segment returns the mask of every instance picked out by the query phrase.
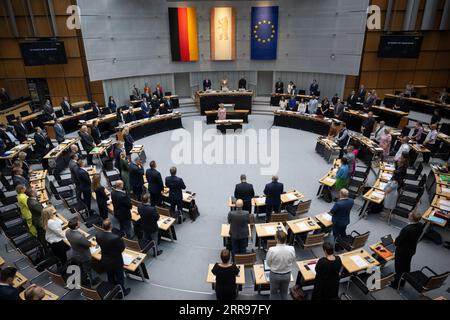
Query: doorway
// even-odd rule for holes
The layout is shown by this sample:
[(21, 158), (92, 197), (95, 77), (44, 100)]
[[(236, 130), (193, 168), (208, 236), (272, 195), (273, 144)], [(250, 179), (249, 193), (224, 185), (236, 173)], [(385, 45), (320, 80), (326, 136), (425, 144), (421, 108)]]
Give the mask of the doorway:
[(257, 95), (260, 96), (270, 96), (272, 92), (273, 72), (271, 71), (258, 71), (257, 76)]
[(190, 88), (190, 77), (189, 73), (175, 73), (174, 75), (175, 93), (181, 98), (188, 98), (192, 96), (192, 94)]

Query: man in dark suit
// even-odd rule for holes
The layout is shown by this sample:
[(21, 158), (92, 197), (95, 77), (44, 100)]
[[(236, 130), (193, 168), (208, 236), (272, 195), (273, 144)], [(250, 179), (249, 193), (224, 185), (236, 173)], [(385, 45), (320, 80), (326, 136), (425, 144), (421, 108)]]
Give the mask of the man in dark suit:
[(140, 201), (142, 196), (144, 184), (144, 180), (143, 178), (144, 172), (145, 174), (144, 169), (142, 165), (142, 161), (139, 156), (140, 155), (135, 155), (133, 160), (134, 161), (129, 164), (129, 175), (130, 187), (132, 188), (134, 196), (136, 197), (136, 200)]
[(148, 102), (146, 97), (144, 97), (142, 102), (141, 103), (140, 108), (141, 106), (141, 114), (143, 118), (149, 118), (150, 116), (150, 106)]
[(39, 158), (43, 158), (48, 152), (49, 151), (49, 147), (48, 142), (42, 131), (41, 127), (36, 127), (36, 132), (34, 136), (35, 146), (34, 144), (34, 149)]
[(349, 193), (347, 189), (340, 189), (340, 195), (339, 199), (330, 211), (330, 215), (332, 215), (333, 229), (333, 234), (335, 239), (339, 237), (346, 237), (346, 229), (350, 221), (350, 213), (352, 209), (354, 204), (354, 200), (348, 197)]
[(88, 165), (93, 165), (93, 156), (89, 153), (93, 150), (92, 149), (96, 147), (93, 137), (89, 134), (87, 126), (82, 126), (79, 132), (79, 135), (81, 139), (81, 143), (83, 147), (83, 148), (87, 153), (87, 161)]
[(64, 115), (71, 115), (73, 114), (72, 107), (67, 96), (65, 96), (64, 98), (63, 96), (63, 101), (61, 103), (61, 107), (63, 111)]
[(60, 120), (61, 119), (56, 119), (55, 122), (54, 130), (55, 132), (57, 142), (60, 144), (64, 141), (65, 141), (65, 137), (66, 133), (64, 128)]
[(158, 222), (160, 217), (156, 210), (154, 206), (150, 205), (149, 200), (149, 195), (145, 193), (142, 197), (142, 204), (138, 208), (138, 214), (140, 215), (144, 237), (144, 239), (149, 241), (153, 240), (155, 244), (156, 248), (156, 252), (157, 256), (161, 255), (163, 251), (158, 249), (159, 235), (159, 231)]
[(42, 115), (43, 119), (44, 122), (54, 120), (56, 117), (54, 109), (52, 105), (51, 104), (50, 100), (47, 100), (43, 107), (42, 111)]
[(18, 167), (17, 167), (12, 170), (13, 179), (13, 183), (14, 187), (17, 187), (19, 185), (24, 185), (27, 189), (30, 185), (29, 181), (23, 176), (23, 169)]
[(203, 91), (211, 90), (212, 88), (212, 83), (210, 79), (205, 79), (203, 82)]
[(272, 212), (280, 213), (281, 205), (281, 195), (284, 191), (284, 187), (283, 184), (278, 182), (279, 180), (278, 176), (272, 176), (272, 182), (265, 186), (264, 193), (266, 197), (266, 221), (269, 222), (271, 221), (271, 216)]
[(91, 269), (92, 271), (92, 261), (90, 249), (93, 245), (87, 238), (78, 231), (79, 227), (79, 221), (77, 217), (70, 219), (68, 226), (69, 230), (66, 232), (66, 237), (70, 244), (72, 251), (72, 258), (74, 262), (81, 266), (81, 268), (83, 279), (87, 278), (91, 285), (93, 279)]
[(358, 102), (365, 102), (366, 95), (366, 91), (364, 85), (361, 85), (359, 90), (358, 91), (357, 96)]
[(131, 200), (124, 190), (124, 181), (117, 181), (115, 185), (115, 189), (112, 191), (111, 196), (112, 202), (114, 209), (114, 215), (119, 222), (120, 226), (120, 230), (125, 233), (128, 239), (132, 239), (132, 231), (131, 212), (132, 204)]
[(150, 163), (150, 167), (151, 168), (146, 171), (146, 176), (148, 184), (148, 188), (150, 195), (151, 206), (160, 206), (162, 201), (161, 198), (161, 192), (162, 192), (164, 188), (164, 184), (160, 173), (156, 168), (157, 166), (155, 161), (151, 161)]
[(409, 214), (409, 220), (410, 224), (403, 228), (398, 236), (395, 240), (395, 244), (396, 248), (395, 253), (395, 278), (392, 284), (393, 288), (403, 287), (405, 282), (400, 283), (400, 279), (403, 273), (410, 272), (411, 264), (412, 259), (416, 252), (417, 244), (423, 231), (423, 226), (420, 222), (423, 217), (416, 211), (414, 211)]
[(353, 90), (351, 94), (348, 96), (347, 101), (347, 105), (350, 107), (355, 107), (358, 100), (358, 98), (355, 91)]
[(275, 85), (275, 93), (282, 94), (284, 93), (284, 84), (281, 80), (281, 78), (279, 78)]
[(16, 275), (17, 271), (17, 269), (12, 267), (7, 267), (3, 269), (2, 269), (0, 273), (0, 300), (7, 301), (19, 301), (20, 299), (19, 294), (19, 290), (18, 289), (14, 287), (14, 279)]
[(0, 138), (2, 138), (8, 150), (11, 149), (16, 145), (15, 141), (19, 142), (18, 141), (11, 129), (6, 125), (2, 123), (1, 125), (0, 123)]
[(183, 179), (176, 176), (177, 172), (177, 168), (173, 166), (170, 170), (171, 176), (165, 178), (165, 183), (166, 187), (170, 188), (169, 195), (169, 201), (171, 205), (171, 212), (174, 214), (177, 210), (179, 222), (180, 224), (186, 220), (182, 217), (183, 201), (183, 192), (186, 188)]
[(250, 213), (243, 209), (244, 202), (240, 199), (236, 201), (236, 210), (229, 212), (228, 217), (228, 222), (230, 225), (230, 229), (231, 245), (233, 257), (237, 254), (245, 254), (247, 249), (248, 244), (249, 230), (248, 226), (250, 222)]
[(101, 132), (100, 131), (98, 125), (98, 120), (94, 120), (92, 124), (91, 133), (92, 139), (93, 137), (94, 142), (96, 145), (100, 145), (102, 140)]
[(32, 215), (32, 220), (33, 224), (37, 230), (37, 235), (38, 239), (41, 243), (43, 246), (47, 246), (47, 243), (45, 239), (45, 231), (42, 225), (42, 212), (44, 208), (42, 204), (40, 202), (37, 197), (37, 192), (34, 188), (29, 191), (29, 197), (27, 201), (27, 205)]
[(319, 86), (317, 82), (318, 81), (314, 79), (312, 84), (310, 86), (310, 95), (313, 96), (318, 96)]
[(98, 102), (94, 101), (92, 104), (92, 110), (94, 117), (98, 118), (102, 117), (102, 112), (98, 104)]
[(245, 78), (244, 77), (243, 75), (242, 77), (239, 81), (238, 85), (238, 89), (245, 89), (246, 91), (247, 87), (247, 82)]
[(130, 288), (125, 289), (124, 282), (125, 279), (123, 269), (124, 263), (122, 253), (126, 247), (121, 237), (113, 233), (112, 232), (112, 222), (107, 218), (103, 223), (103, 227), (104, 231), (97, 233), (96, 240), (101, 249), (101, 259), (100, 263), (104, 270), (107, 272), (108, 282), (114, 285), (120, 285), (126, 297), (131, 292)]
[(0, 102), (3, 103), (9, 102), (11, 99), (8, 93), (5, 88), (1, 88), (0, 91)]
[(251, 213), (252, 206), (251, 201), (255, 196), (255, 194), (254, 189), (252, 184), (247, 183), (247, 180), (246, 175), (241, 175), (241, 183), (236, 185), (234, 193), (234, 197), (238, 200), (241, 199), (243, 202), (243, 210), (248, 212)]
[(15, 123), (14, 129), (16, 133), (17, 139), (22, 143), (27, 140), (28, 130), (22, 120), (22, 118), (20, 115), (16, 120), (16, 125)]
[(77, 172), (77, 176), (79, 183), (79, 188), (82, 195), (82, 198), (83, 202), (89, 210), (90, 212), (91, 208), (91, 200), (92, 196), (91, 181), (90, 177), (87, 171), (86, 170), (86, 162), (83, 160), (79, 160), (78, 163), (79, 167)]

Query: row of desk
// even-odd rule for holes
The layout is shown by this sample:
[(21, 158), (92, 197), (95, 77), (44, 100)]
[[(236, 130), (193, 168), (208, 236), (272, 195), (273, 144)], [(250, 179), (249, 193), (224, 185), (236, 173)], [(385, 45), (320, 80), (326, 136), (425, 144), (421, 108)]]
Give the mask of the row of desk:
[(433, 114), (434, 110), (440, 110), (442, 117), (450, 118), (450, 105), (436, 102), (429, 100), (410, 97), (405, 97), (397, 95), (391, 94), (386, 94), (384, 98), (384, 105), (395, 105), (398, 101), (402, 101), (402, 103), (406, 103), (412, 110), (429, 114)]
[(247, 110), (251, 115), (254, 92), (252, 91), (198, 91), (195, 95), (195, 100), (196, 104), (200, 111), (202, 115), (206, 115), (205, 111), (217, 110), (220, 104), (234, 104), (236, 109), (243, 110)]
[(323, 136), (327, 136), (330, 130), (331, 126), (333, 122), (340, 123), (339, 120), (322, 117), (315, 115), (303, 114), (298, 112), (281, 110), (276, 110), (274, 113), (274, 126), (284, 127), (302, 130), (315, 133)]

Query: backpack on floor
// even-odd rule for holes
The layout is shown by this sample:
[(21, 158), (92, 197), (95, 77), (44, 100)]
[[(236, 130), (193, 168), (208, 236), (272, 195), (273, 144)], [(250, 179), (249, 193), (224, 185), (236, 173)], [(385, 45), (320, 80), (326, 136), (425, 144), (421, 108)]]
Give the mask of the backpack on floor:
[(299, 285), (294, 285), (290, 290), (290, 294), (294, 301), (295, 300), (300, 301), (305, 299), (305, 294)]
[(191, 218), (192, 222), (195, 222), (196, 220), (200, 215), (198, 208), (195, 202), (195, 200), (192, 200), (190, 210), (189, 208), (190, 220)]

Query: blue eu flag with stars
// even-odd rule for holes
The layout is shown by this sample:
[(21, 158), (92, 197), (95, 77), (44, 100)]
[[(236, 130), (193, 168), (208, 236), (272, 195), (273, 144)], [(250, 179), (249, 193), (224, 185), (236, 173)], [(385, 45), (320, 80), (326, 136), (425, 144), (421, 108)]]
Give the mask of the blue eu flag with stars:
[(252, 7), (251, 32), (251, 59), (256, 60), (277, 60), (278, 27), (278, 18), (279, 6), (272, 6), (270, 7)]

